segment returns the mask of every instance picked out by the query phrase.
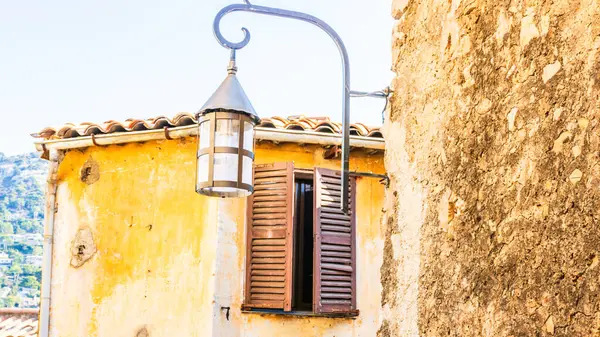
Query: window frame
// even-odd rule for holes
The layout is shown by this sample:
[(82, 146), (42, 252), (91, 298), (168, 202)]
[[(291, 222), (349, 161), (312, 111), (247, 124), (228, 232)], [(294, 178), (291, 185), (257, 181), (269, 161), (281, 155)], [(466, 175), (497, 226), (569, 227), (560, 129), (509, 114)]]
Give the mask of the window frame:
[[(287, 224), (287, 233), (286, 252), (289, 252), (286, 272), (290, 273), (286, 280), (286, 284), (289, 288), (289, 297), (286, 293), (286, 303), (282, 309), (258, 305), (250, 305), (247, 296), (250, 296), (249, 287), (251, 279), (250, 270), (252, 254), (251, 245), (252, 218), (253, 214), (252, 196), (248, 197), (246, 223), (246, 260), (245, 282), (242, 313), (253, 313), (292, 316), (343, 318), (355, 318), (360, 313), (356, 306), (357, 299), (356, 282), (356, 251), (357, 247), (356, 222), (356, 205), (355, 196), (356, 182), (353, 178), (350, 194), (352, 192), (351, 217), (352, 262), (354, 267), (352, 278), (352, 310), (340, 312), (325, 312), (317, 310), (316, 300), (317, 280), (317, 248), (316, 227), (319, 214), (317, 200), (317, 171), (324, 168), (316, 166), (312, 169), (295, 168), (292, 162), (278, 162), (268, 164), (257, 165), (253, 167), (268, 165), (287, 165), (288, 170), (291, 166), (291, 178), (288, 182), (288, 189), (291, 185), (291, 191), (288, 191), (288, 199), (292, 201), (286, 205), (286, 210), (289, 214), (291, 206), (291, 224)], [(309, 179), (313, 181), (313, 191), (314, 195), (313, 202), (313, 251), (311, 255), (313, 260), (313, 278), (312, 282), (313, 288), (313, 305), (311, 311), (301, 310), (294, 310), (293, 305), (294, 301), (293, 296), (294, 292), (295, 270), (295, 234), (297, 217), (295, 213), (296, 207), (296, 179)], [(340, 172), (335, 170), (329, 170), (335, 172)], [(253, 173), (253, 183), (255, 178)]]

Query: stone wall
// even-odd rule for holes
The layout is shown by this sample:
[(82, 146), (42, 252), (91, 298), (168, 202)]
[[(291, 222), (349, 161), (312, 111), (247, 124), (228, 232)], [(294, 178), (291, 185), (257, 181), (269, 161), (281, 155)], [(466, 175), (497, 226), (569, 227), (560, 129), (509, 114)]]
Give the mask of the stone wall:
[(393, 99), (385, 122), (386, 166), (392, 181), (386, 197), (384, 261), (382, 268), (382, 310), (384, 319), (377, 336), (600, 336), (600, 2), (592, 0), (516, 1), (500, 0), (394, 0), (392, 14), (397, 21), (393, 31)]

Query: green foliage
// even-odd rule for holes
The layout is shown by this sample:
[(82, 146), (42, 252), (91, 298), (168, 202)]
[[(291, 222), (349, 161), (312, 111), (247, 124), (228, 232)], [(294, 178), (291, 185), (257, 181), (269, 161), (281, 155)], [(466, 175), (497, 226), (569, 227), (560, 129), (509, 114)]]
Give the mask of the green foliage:
[(12, 246), (14, 243), (14, 241), (12, 237), (4, 235), (4, 236), (1, 237), (1, 243), (4, 245), (8, 246)]
[(24, 262), (24, 257), (22, 252), (16, 249), (12, 249), (12, 248), (8, 250), (8, 253), (9, 257), (13, 259), (13, 265), (16, 264), (20, 264)]
[(11, 275), (19, 275), (23, 273), (23, 271), (20, 264), (13, 262), (13, 263), (9, 269), (8, 268), (8, 273)]
[(35, 222), (32, 220), (26, 220), (20, 219), (15, 221), (17, 228), (21, 230), (22, 233), (34, 233), (38, 232), (39, 228), (39, 224)]
[(41, 267), (30, 265), (23, 265), (22, 268), (23, 275), (28, 276), (35, 276), (39, 273), (41, 273)]
[(11, 295), (1, 300), (1, 303), (2, 307), (15, 307), (16, 304), (18, 304), (19, 298), (13, 295)]
[(31, 255), (32, 253), (32, 255), (36, 255), (40, 256), (43, 255), (43, 251), (42, 247), (38, 246), (34, 246), (36, 247), (33, 247)]
[(17, 253), (23, 255), (27, 255), (32, 254), (34, 247), (26, 244), (18, 243), (16, 243), (12, 245), (11, 249), (9, 249), (9, 254), (10, 256), (10, 251), (13, 251), (13, 254)]
[(21, 287), (31, 288), (37, 290), (40, 288), (40, 284), (38, 280), (34, 277), (36, 276), (26, 276), (22, 278), (20, 284)]
[(6, 221), (0, 221), (0, 233), (3, 234), (14, 234), (14, 229), (11, 223)]

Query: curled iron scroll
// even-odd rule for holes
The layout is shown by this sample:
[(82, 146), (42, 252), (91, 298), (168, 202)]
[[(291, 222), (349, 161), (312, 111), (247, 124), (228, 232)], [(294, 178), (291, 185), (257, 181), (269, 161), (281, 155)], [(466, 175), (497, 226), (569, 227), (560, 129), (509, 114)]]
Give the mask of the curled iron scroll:
[(244, 0), (244, 4), (233, 4), (225, 7), (218, 12), (213, 23), (213, 31), (216, 38), (223, 47), (236, 50), (244, 47), (250, 42), (250, 33), (247, 28), (243, 27), (242, 30), (244, 34), (243, 40), (239, 42), (233, 42), (225, 38), (221, 32), (220, 28), (220, 24), (223, 17), (230, 13), (240, 11), (294, 19), (307, 22), (317, 26), (327, 33), (333, 39), (341, 53), (344, 64), (348, 64), (347, 52), (341, 39), (337, 33), (325, 22), (309, 14), (293, 11), (276, 8), (255, 5), (251, 4), (248, 0)]
[(213, 28), (214, 34), (216, 38), (221, 45), (226, 48), (235, 50), (240, 49), (244, 47), (249, 43), (250, 39), (250, 33), (247, 28), (243, 27), (241, 28), (244, 34), (243, 40), (239, 42), (232, 42), (226, 39), (223, 35), (220, 30), (220, 23), (223, 17), (229, 13), (240, 11), (252, 11), (252, 6), (248, 0), (244, 0), (244, 4), (235, 4), (227, 6), (220, 10), (216, 16), (213, 23)]

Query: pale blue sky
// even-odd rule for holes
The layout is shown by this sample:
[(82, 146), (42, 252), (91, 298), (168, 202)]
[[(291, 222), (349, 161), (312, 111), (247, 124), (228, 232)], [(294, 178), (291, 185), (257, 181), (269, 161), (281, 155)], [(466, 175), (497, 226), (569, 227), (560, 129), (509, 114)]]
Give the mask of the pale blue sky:
[[(212, 23), (215, 14), (226, 5), (242, 1), (216, 0), (119, 0), (88, 1), (74, 0), (0, 0), (0, 114), (2, 121), (0, 152), (11, 154), (34, 150), (33, 141), (29, 134), (49, 125), (60, 125), (66, 122), (100, 122), (112, 119), (143, 118), (161, 115), (172, 116), (179, 112), (196, 112), (225, 77), (229, 53), (213, 38)], [(241, 25), (250, 29), (252, 37), (248, 46), (238, 52), (239, 78), (260, 117), (303, 114), (309, 116), (330, 116), (335, 120), (341, 120), (341, 65), (337, 49), (328, 36), (312, 25), (297, 21), (246, 13), (232, 13), (222, 21), (225, 37), (235, 41), (242, 38)], [(343, 38), (350, 55), (352, 89), (369, 91), (383, 89), (391, 81), (390, 63), (391, 33), (390, 0), (253, 0), (254, 4), (308, 12), (328, 22)], [(352, 99), (352, 120), (372, 125), (380, 125), (383, 101), (374, 99)]]

